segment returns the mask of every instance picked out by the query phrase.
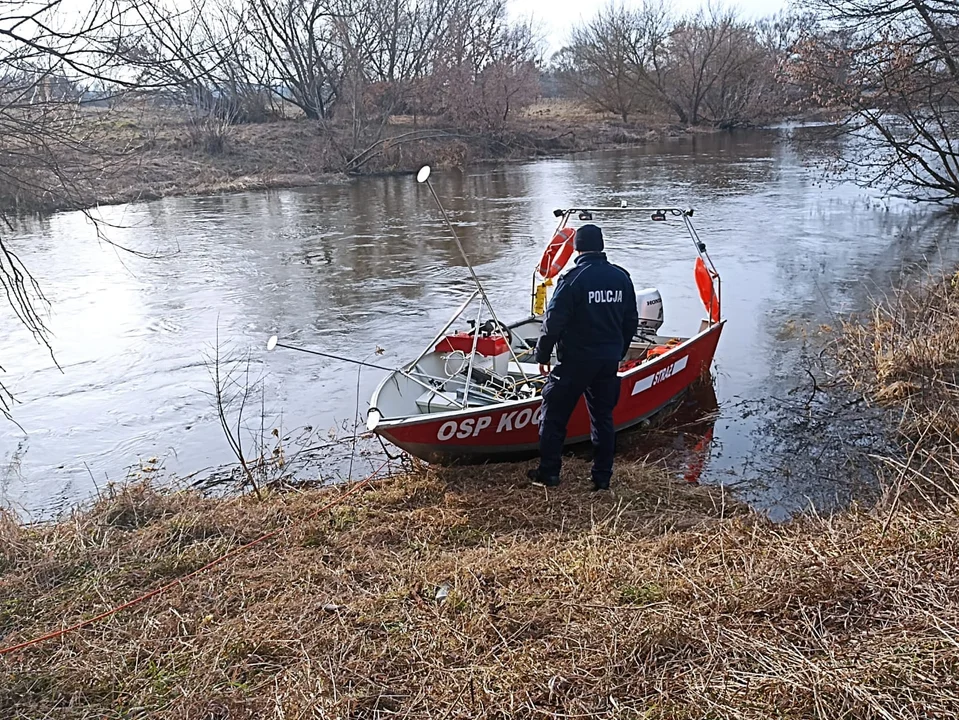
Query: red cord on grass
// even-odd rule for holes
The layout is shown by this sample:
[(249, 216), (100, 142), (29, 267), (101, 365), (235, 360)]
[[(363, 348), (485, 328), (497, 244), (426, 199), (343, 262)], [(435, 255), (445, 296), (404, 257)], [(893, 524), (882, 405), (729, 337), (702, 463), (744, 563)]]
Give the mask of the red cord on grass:
[(244, 545), (237, 547), (194, 571), (118, 606), (67, 628), (52, 632), (15, 645), (0, 649), (0, 656), (15, 652), (37, 644), (69, 634), (129, 608), (135, 606), (180, 584), (240, 553), (297, 525), (308, 521), (337, 505), (366, 485), (386, 467), (386, 461), (380, 467), (340, 496), (292, 525), (276, 529)]

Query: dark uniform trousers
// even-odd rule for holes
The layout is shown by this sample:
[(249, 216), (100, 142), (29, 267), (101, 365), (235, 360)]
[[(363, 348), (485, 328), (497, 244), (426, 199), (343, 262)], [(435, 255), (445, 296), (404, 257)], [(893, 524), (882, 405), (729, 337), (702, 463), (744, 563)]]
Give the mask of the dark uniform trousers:
[(536, 473), (542, 481), (558, 481), (568, 422), (581, 397), (585, 395), (591, 422), (591, 437), (594, 451), (592, 477), (597, 490), (608, 487), (612, 469), (615, 446), (615, 435), (612, 414), (619, 397), (618, 367), (637, 328), (638, 317), (635, 294), (631, 279), (625, 270), (609, 263), (604, 253), (590, 252), (577, 258), (573, 269), (560, 277), (546, 314), (534, 354), (535, 361), (540, 364), (550, 363), (555, 348), (558, 362), (550, 374), (544, 387), (540, 426), (540, 466)]
[(608, 483), (611, 476), (615, 450), (615, 434), (613, 420), (613, 410), (619, 399), (620, 380), (617, 374), (619, 363), (614, 360), (580, 360), (562, 362), (553, 368), (542, 392), (542, 407), (540, 429), (540, 475), (546, 477), (559, 477), (563, 450), (569, 420), (579, 400), (584, 394), (590, 419), (593, 454), (592, 479), (598, 483)]

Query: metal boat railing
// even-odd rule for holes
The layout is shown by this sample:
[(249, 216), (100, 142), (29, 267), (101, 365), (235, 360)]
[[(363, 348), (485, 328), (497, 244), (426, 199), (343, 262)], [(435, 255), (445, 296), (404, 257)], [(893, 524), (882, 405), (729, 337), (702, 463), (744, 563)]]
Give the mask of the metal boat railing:
[[(591, 213), (629, 213), (650, 214), (652, 222), (663, 222), (669, 216), (682, 218), (686, 230), (698, 255), (703, 261), (710, 275), (716, 282), (716, 297), (717, 305), (721, 313), (722, 303), (722, 283), (720, 275), (707, 251), (705, 243), (701, 240), (691, 220), (695, 209), (664, 206), (628, 206), (625, 202), (618, 206), (574, 207), (554, 210), (552, 214), (559, 219), (554, 235), (563, 229), (574, 214), (578, 214), (583, 221), (592, 220)], [(531, 314), (535, 314), (535, 304), (538, 270), (534, 270), (532, 278), (532, 291)], [(707, 325), (713, 325), (722, 318), (713, 319), (711, 313), (707, 313)]]

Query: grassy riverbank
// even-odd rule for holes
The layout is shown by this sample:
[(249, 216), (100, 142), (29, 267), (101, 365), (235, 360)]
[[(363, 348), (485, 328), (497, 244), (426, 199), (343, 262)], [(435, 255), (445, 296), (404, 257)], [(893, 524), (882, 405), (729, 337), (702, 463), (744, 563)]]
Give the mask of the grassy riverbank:
[(374, 143), (370, 137), (351, 138), (348, 128), (311, 121), (303, 118), (219, 127), (196, 126), (184, 113), (130, 102), (115, 109), (89, 109), (63, 120), (70, 128), (71, 141), (52, 144), (42, 166), (28, 173), (26, 182), (0, 189), (0, 209), (51, 210), (146, 200), (175, 195), (196, 195), (314, 185), (350, 174), (413, 172), (426, 162), (438, 167), (462, 167), (480, 161), (514, 159), (639, 144), (689, 132), (664, 118), (640, 118), (627, 124), (612, 115), (592, 112), (574, 101), (556, 101), (537, 103), (496, 133), (474, 134), (453, 130), (431, 118), (393, 117)]
[(343, 493), (342, 488), (223, 500), (132, 486), (56, 524), (25, 528), (6, 518), (0, 525), (0, 633), (8, 644), (85, 618), (183, 575), (271, 529), (290, 527), (274, 538), (134, 608), (75, 633), (0, 659), (0, 716), (25, 718), (138, 717), (337, 717), (850, 718), (955, 717), (959, 710), (959, 495), (952, 482), (959, 474), (956, 374), (959, 364), (959, 281), (946, 278), (878, 310), (866, 325), (850, 325), (836, 345), (843, 369), (867, 397), (901, 413), (905, 453), (887, 462), (886, 493), (877, 505), (775, 525), (743, 509), (717, 489), (690, 486), (644, 464), (618, 466), (611, 496), (588, 493), (583, 461), (571, 461), (565, 486), (549, 492), (527, 486), (521, 466), (420, 472), (375, 483), (305, 523), (299, 522)]

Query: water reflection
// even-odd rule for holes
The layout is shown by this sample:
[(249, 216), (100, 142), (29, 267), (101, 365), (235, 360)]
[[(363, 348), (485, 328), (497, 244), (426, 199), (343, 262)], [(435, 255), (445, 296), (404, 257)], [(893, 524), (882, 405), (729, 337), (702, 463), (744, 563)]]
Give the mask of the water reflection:
[(675, 476), (689, 483), (699, 483), (704, 480), (704, 473), (713, 454), (715, 427), (721, 411), (713, 382), (703, 382), (692, 387), (676, 406), (658, 420), (653, 427), (646, 429), (641, 428), (629, 431), (619, 436), (617, 447), (618, 456), (625, 461), (659, 462), (671, 469)]
[[(97, 243), (94, 229), (82, 215), (67, 213), (23, 225), (13, 241), (52, 301), (54, 341), (64, 373), (5, 314), (0, 353), (21, 402), (16, 416), (29, 433), (27, 441), (13, 426), (0, 426), (0, 478), (8, 501), (32, 511), (90, 494), (95, 481), (120, 480), (131, 463), (157, 456), (174, 472), (186, 473), (230, 459), (207, 395), (210, 383), (204, 360), (216, 339), (251, 353), (258, 373), (266, 373), (266, 411), (285, 430), (305, 425), (327, 427), (353, 419), (380, 377), (373, 370), (359, 373), (360, 407), (356, 408), (356, 369), (330, 361), (261, 350), (273, 331), (298, 344), (359, 358), (384, 348), (378, 362), (395, 366), (415, 354), (470, 290), (467, 271), (425, 189), (408, 176), (372, 178), (297, 190), (163, 201), (103, 210), (113, 241), (164, 254), (163, 260), (139, 260)], [(701, 481), (735, 483), (757, 505), (785, 514), (812, 496), (829, 505), (821, 468), (807, 477), (784, 476), (774, 458), (797, 451), (769, 441), (769, 428), (786, 423), (785, 410), (769, 398), (785, 398), (805, 381), (802, 335), (783, 331), (798, 324), (813, 329), (863, 305), (903, 273), (955, 260), (957, 220), (852, 188), (823, 185), (819, 163), (835, 149), (835, 139), (800, 148), (787, 141), (804, 130), (776, 132), (694, 137), (639, 148), (434, 175), (434, 183), (501, 316), (512, 319), (528, 312), (531, 269), (556, 224), (551, 210), (571, 204), (668, 203), (696, 207), (699, 228), (723, 276), (724, 308), (729, 320), (717, 357), (713, 438), (679, 429), (680, 444), (703, 450)], [(602, 219), (611, 258), (629, 268), (638, 286), (656, 285), (664, 295), (667, 332), (689, 333), (703, 313), (692, 279), (693, 254), (678, 222), (633, 224), (622, 216)]]

